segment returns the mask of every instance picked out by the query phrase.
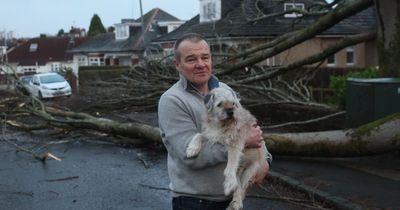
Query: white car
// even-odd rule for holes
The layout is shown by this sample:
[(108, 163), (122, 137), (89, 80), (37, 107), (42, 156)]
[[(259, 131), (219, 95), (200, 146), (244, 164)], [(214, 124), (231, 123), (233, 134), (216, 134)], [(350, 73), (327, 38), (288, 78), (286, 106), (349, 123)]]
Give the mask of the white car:
[(69, 96), (72, 94), (71, 87), (67, 81), (66, 82), (65, 78), (57, 73), (38, 73), (40, 74), (35, 74), (30, 81), (29, 86), (29, 90), (33, 96), (35, 96), (41, 99), (48, 98), (50, 98), (62, 96)]

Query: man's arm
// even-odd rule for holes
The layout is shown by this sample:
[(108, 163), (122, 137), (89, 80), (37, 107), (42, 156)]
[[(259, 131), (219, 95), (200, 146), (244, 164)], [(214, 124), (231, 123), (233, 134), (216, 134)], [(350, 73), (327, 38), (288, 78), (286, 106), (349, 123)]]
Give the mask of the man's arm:
[[(248, 138), (246, 140), (246, 147), (251, 148), (257, 148), (261, 147), (261, 144), (266, 144), (264, 143), (262, 135), (263, 133), (261, 129), (257, 124), (258, 123), (253, 123), (250, 130)], [(257, 184), (261, 184), (267, 174), (268, 174), (270, 165), (272, 162), (272, 154), (267, 151), (267, 155), (266, 153), (267, 160), (261, 167), (256, 174), (252, 179), (252, 183), (253, 182)]]
[(185, 162), (189, 167), (196, 168), (201, 168), (214, 165), (226, 161), (226, 150), (221, 144), (213, 144), (206, 141), (203, 145), (203, 147), (198, 155), (191, 158), (187, 158), (186, 151), (190, 141), (199, 131), (195, 124), (193, 117), (190, 112), (188, 107), (176, 97), (172, 95), (162, 96), (160, 100), (158, 113), (159, 117), (159, 124), (163, 141), (167, 149), (170, 156), (175, 159)]

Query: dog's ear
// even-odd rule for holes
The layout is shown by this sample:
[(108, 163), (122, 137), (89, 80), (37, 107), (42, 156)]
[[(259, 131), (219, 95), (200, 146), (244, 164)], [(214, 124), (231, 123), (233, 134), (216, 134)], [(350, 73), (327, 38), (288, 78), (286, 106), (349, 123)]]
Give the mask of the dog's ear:
[(204, 103), (208, 111), (209, 109), (209, 111), (213, 108), (214, 98), (214, 94), (211, 93), (211, 94), (206, 95), (204, 98)]
[(237, 103), (236, 104), (237, 107), (240, 107), (241, 106), (240, 101), (240, 97), (238, 93), (231, 89), (229, 89), (235, 99)]

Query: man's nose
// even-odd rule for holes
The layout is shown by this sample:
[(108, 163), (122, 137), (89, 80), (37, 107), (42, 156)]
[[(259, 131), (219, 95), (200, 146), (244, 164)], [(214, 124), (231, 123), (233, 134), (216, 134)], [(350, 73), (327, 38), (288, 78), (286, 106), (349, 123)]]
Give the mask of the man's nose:
[(196, 62), (195, 66), (198, 67), (204, 67), (205, 66), (205, 62), (201, 59), (200, 58), (196, 60)]

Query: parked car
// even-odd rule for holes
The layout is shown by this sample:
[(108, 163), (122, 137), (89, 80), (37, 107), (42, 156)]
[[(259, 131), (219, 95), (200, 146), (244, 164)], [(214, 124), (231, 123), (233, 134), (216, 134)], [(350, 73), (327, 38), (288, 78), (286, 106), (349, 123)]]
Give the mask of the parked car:
[(20, 80), (15, 83), (15, 88), (25, 94), (25, 95), (29, 95), (30, 91), (30, 87), (29, 84), (32, 79), (33, 76), (31, 75), (27, 75), (23, 76), (20, 76), (19, 79)]
[(72, 93), (70, 84), (65, 80), (65, 78), (57, 73), (41, 73), (33, 75), (32, 79), (29, 84), (29, 90), (33, 96), (35, 96), (41, 99), (48, 98), (50, 98), (62, 96), (70, 96)]

